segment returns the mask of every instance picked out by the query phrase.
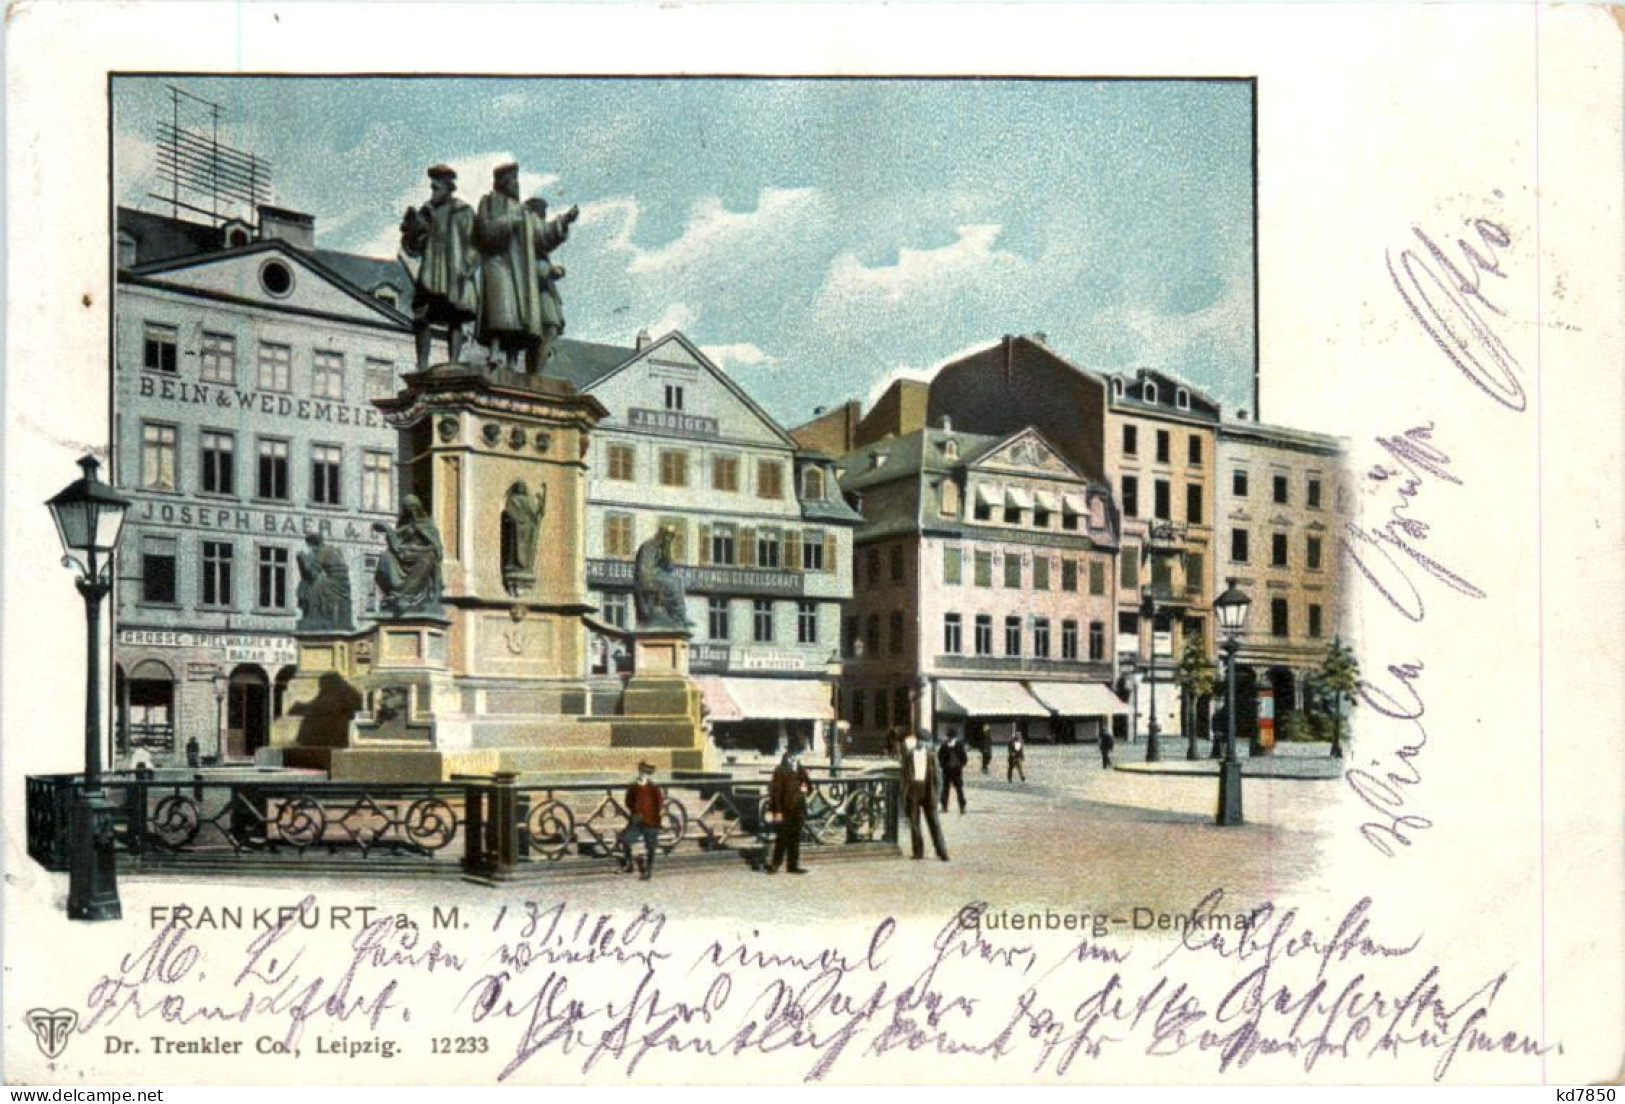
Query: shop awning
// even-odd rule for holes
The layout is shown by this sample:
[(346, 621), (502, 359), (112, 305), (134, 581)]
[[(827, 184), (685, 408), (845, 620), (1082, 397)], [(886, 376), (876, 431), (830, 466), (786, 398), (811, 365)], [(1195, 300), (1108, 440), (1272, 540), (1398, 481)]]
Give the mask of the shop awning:
[(815, 720), (828, 721), (834, 719), (830, 685), (824, 681), (811, 679), (725, 678), (720, 680), (745, 717), (754, 720)]
[(970, 717), (1049, 717), (1052, 711), (1037, 700), (1018, 682), (983, 680), (942, 680), (937, 683), (937, 705), (939, 712)]
[(1034, 682), (1029, 684), (1032, 694), (1058, 716), (1076, 717), (1126, 713), (1130, 710), (1105, 684), (1077, 682)]
[(1033, 496), (1038, 508), (1052, 513), (1058, 510), (1058, 501), (1055, 495), (1049, 492), (1041, 491), (1035, 491)]
[(999, 489), (987, 484), (978, 484), (975, 489), (976, 502), (981, 505), (991, 507), (999, 504)]
[(703, 702), (709, 718), (713, 721), (741, 721), (745, 716), (738, 703), (729, 693), (724, 679), (714, 676), (695, 676), (694, 680), (701, 690)]
[(1079, 516), (1087, 516), (1088, 510), (1084, 495), (1064, 494), (1063, 501), (1066, 511)]
[(1029, 510), (1032, 506), (1032, 499), (1027, 491), (1019, 488), (1012, 487), (1006, 489), (1006, 501), (1009, 506), (1023, 510)]

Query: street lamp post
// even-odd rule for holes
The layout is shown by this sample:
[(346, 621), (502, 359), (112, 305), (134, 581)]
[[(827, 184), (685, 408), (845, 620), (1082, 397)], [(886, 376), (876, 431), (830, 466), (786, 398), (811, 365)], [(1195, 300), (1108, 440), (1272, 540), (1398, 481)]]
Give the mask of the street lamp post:
[(64, 550), (63, 564), (78, 571), (77, 587), (85, 603), (87, 635), (86, 705), (84, 730), (85, 774), (72, 814), (68, 913), (71, 919), (94, 920), (120, 919), (121, 909), (117, 890), (113, 806), (101, 786), (100, 713), (100, 605), (113, 586), (113, 558), (130, 502), (97, 478), (98, 460), (88, 455), (79, 461), (84, 476), (47, 501)]
[(1144, 602), (1147, 619), (1150, 625), (1150, 657), (1146, 673), (1149, 690), (1149, 714), (1147, 730), (1147, 741), (1144, 761), (1149, 763), (1160, 762), (1160, 751), (1158, 739), (1160, 728), (1157, 714), (1156, 695), (1156, 610), (1155, 591), (1153, 587), (1147, 587), (1144, 592)]
[[(217, 703), (215, 753), (215, 763), (222, 763), (227, 759), (224, 753), (225, 731), (225, 701), (230, 685), (230, 677), (222, 670), (217, 670), (211, 679)], [(195, 736), (189, 740), (187, 745), (188, 765), (195, 768), (199, 765), (197, 742)]]
[(1225, 654), (1227, 694), (1226, 709), (1227, 738), (1224, 758), (1220, 765), (1220, 783), (1216, 823), (1222, 826), (1236, 826), (1244, 823), (1242, 795), (1242, 766), (1236, 754), (1236, 703), (1235, 658), (1240, 646), (1239, 638), (1244, 631), (1251, 600), (1236, 585), (1237, 579), (1227, 578), (1228, 589), (1214, 601), (1215, 615), (1226, 636), (1222, 646)]

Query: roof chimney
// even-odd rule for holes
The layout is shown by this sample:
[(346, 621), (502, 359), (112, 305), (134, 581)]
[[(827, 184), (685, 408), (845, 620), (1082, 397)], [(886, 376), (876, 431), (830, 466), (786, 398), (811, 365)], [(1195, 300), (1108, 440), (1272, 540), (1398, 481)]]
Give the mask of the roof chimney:
[(650, 331), (646, 328), (638, 330), (635, 340), (635, 350), (640, 351), (647, 347), (652, 341), (652, 337)]
[(1047, 347), (1049, 343), (1047, 333), (1042, 331), (1038, 331), (1031, 334), (1031, 339), (1036, 343)]
[(1248, 420), (1248, 410), (1244, 408), (1241, 408), (1236, 411), (1236, 417), (1238, 421), (1244, 421)]
[(260, 205), (258, 209), (259, 221), (259, 236), (262, 241), (279, 240), (301, 250), (315, 250), (315, 219), (313, 215), (267, 205)]
[(952, 424), (951, 417), (945, 413), (941, 416), (940, 423), (940, 427), (943, 432), (952, 432)]

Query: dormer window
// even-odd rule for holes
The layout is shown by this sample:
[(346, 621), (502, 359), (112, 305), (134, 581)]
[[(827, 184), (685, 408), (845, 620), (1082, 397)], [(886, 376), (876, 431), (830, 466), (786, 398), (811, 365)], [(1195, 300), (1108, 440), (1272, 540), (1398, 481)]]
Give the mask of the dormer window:
[(959, 449), (957, 440), (953, 438), (949, 438), (943, 441), (942, 447), (945, 458), (952, 460), (958, 458), (959, 454)]
[(1153, 404), (1158, 402), (1158, 391), (1156, 382), (1148, 380), (1144, 382), (1142, 392), (1142, 398), (1144, 402)]
[(127, 268), (136, 264), (138, 252), (138, 244), (134, 236), (127, 231), (120, 231), (117, 238), (118, 266), (122, 268)]
[(400, 296), (399, 289), (391, 283), (383, 283), (373, 289), (372, 294), (379, 301), (389, 306), (393, 307), (398, 304)]
[(880, 450), (874, 450), (869, 455), (869, 470), (873, 471), (879, 469), (886, 463), (887, 457), (887, 452)]
[(1178, 409), (1185, 410), (1190, 410), (1190, 396), (1189, 391), (1185, 388), (1181, 387), (1176, 390), (1175, 397), (1175, 404)]
[(1122, 399), (1124, 392), (1124, 385), (1122, 379), (1113, 377), (1110, 382), (1111, 386), (1111, 397), (1114, 399)]
[(823, 469), (816, 467), (807, 467), (802, 474), (802, 499), (812, 501), (823, 501), (826, 497), (826, 478)]

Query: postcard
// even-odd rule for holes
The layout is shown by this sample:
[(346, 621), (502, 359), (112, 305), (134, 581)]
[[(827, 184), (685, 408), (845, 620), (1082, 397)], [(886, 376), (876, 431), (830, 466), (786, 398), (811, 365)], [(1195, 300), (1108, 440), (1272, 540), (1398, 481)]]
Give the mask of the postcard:
[(28, 4), (8, 11), (3, 604), (4, 1078), (14, 1086), (418, 1084), (1617, 1084), (1625, 1019), (1621, 716), (1621, 85), (1618, 13), (1585, 6)]

